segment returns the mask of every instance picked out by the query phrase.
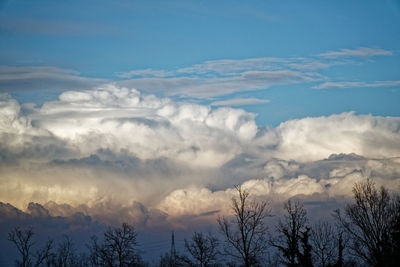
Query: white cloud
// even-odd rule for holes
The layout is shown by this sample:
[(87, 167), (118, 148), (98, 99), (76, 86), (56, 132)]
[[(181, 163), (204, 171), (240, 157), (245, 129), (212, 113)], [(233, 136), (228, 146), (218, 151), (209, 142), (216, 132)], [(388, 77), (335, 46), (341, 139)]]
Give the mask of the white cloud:
[(279, 139), (275, 153), (276, 158), (291, 159), (298, 161), (311, 161), (326, 158), (331, 154), (348, 153), (353, 153), (368, 157), (395, 157), (399, 155), (400, 147), (400, 133), (399, 129), (400, 121), (400, 117), (377, 117), (370, 115), (361, 115), (357, 116), (350, 112), (326, 117), (306, 118), (295, 120), (291, 120), (283, 123), (273, 130), (275, 135)]
[[(114, 209), (123, 214), (122, 218), (138, 218), (138, 222), (144, 223), (153, 209), (160, 210), (172, 218), (191, 215), (213, 214), (217, 211), (228, 212), (230, 198), (234, 195), (233, 184), (240, 184), (252, 190), (256, 197), (269, 198), (273, 196), (277, 201), (300, 195), (317, 198), (349, 195), (353, 183), (369, 177), (395, 188), (400, 176), (400, 162), (397, 158), (400, 154), (400, 118), (344, 113), (324, 117), (306, 118), (287, 121), (275, 128), (259, 129), (255, 122), (255, 115), (239, 109), (227, 108), (212, 109), (208, 106), (179, 102), (142, 93), (134, 89), (122, 88), (112, 84), (91, 90), (63, 92), (58, 100), (44, 103), (42, 107), (26, 109), (11, 97), (3, 95), (0, 102), (0, 201), (9, 202), (20, 208), (33, 201), (43, 204), (51, 200), (59, 204), (65, 203), (75, 208), (83, 204), (88, 205), (85, 212), (106, 221), (117, 215), (109, 211)], [(145, 213), (135, 212), (141, 209), (138, 202), (142, 203)]]
[[(246, 92), (254, 90), (265, 90), (272, 86), (278, 86), (294, 84), (307, 84), (331, 80), (319, 71), (322, 69), (326, 69), (332, 66), (360, 63), (360, 59), (381, 55), (392, 55), (390, 51), (377, 48), (361, 47), (357, 49), (344, 49), (323, 53), (317, 56), (280, 58), (264, 57), (259, 58), (231, 59), (212, 60), (179, 69), (166, 70), (149, 68), (133, 70), (115, 74), (119, 79), (113, 81), (120, 86), (133, 88), (150, 93), (156, 93), (160, 95), (196, 98), (210, 98), (227, 95), (239, 92)], [(7, 92), (18, 90), (37, 90), (41, 91), (52, 90), (64, 91), (69, 90), (83, 90), (95, 87), (110, 81), (105, 79), (83, 77), (79, 72), (50, 66), (18, 67), (0, 66), (0, 91)], [(353, 82), (343, 82), (339, 83), (327, 82), (313, 88), (368, 86), (372, 87), (397, 85), (396, 81), (378, 82), (373, 83)]]
[(326, 82), (312, 88), (316, 89), (335, 88), (349, 88), (370, 87), (391, 87), (400, 85), (400, 81), (377, 81), (375, 82)]
[(131, 78), (136, 76), (143, 77), (163, 77), (172, 76), (173, 74), (174, 73), (163, 70), (143, 69), (141, 70), (134, 70), (127, 72), (119, 73), (117, 76), (121, 78)]
[[(254, 121), (254, 115), (241, 110), (224, 108), (213, 110), (206, 106), (172, 102), (168, 99), (161, 99), (151, 95), (143, 95), (133, 89), (120, 88), (111, 85), (94, 90), (77, 92), (69, 91), (60, 95), (59, 100), (45, 103), (42, 107), (30, 116), (37, 128), (41, 129), (67, 143), (72, 150), (78, 151), (82, 157), (94, 153), (99, 149), (109, 149), (116, 152), (124, 150), (141, 158), (167, 157), (198, 165), (221, 165), (240, 151), (242, 143), (246, 143), (256, 135), (257, 127)], [(5, 119), (13, 127), (3, 126), (10, 131), (19, 129), (18, 105), (14, 100), (10, 100), (14, 107), (10, 113), (11, 118)]]
[(318, 76), (312, 73), (305, 73), (289, 70), (278, 70), (274, 71), (250, 71), (239, 73), (233, 76), (211, 77), (185, 77), (159, 78), (141, 78), (119, 81), (115, 83), (122, 86), (137, 88), (142, 91), (156, 93), (162, 93), (169, 96), (177, 96), (201, 98), (206, 98), (253, 90), (262, 90), (274, 85), (279, 85), (299, 83), (316, 81), (320, 79)]
[(270, 101), (266, 99), (250, 98), (234, 98), (232, 99), (223, 100), (219, 101), (215, 101), (210, 104), (212, 106), (238, 106), (247, 105), (262, 104), (269, 103)]
[(230, 74), (239, 73), (247, 71), (269, 71), (278, 70), (282, 69), (283, 65), (281, 65), (290, 61), (283, 58), (251, 58), (249, 59), (241, 59), (237, 60), (229, 59), (215, 60), (207, 61), (201, 64), (197, 64), (189, 67), (183, 68), (177, 70), (178, 73), (201, 74), (211, 73), (226, 74)]
[(16, 67), (10, 66), (0, 66), (0, 92), (9, 92), (18, 90), (22, 91), (25, 90), (29, 91), (36, 90), (57, 90), (80, 89), (87, 89), (107, 82), (107, 79), (91, 78), (80, 76), (78, 72), (70, 70), (49, 66)]
[[(271, 169), (267, 170), (265, 178), (248, 180), (241, 184), (242, 188), (249, 191), (252, 198), (265, 199), (269, 201), (272, 206), (279, 206), (288, 199), (294, 197), (316, 201), (320, 201), (320, 209), (324, 209), (324, 202), (328, 199), (338, 199), (351, 196), (354, 184), (364, 181), (368, 178), (373, 179), (379, 185), (383, 185), (392, 190), (399, 190), (398, 187), (400, 180), (400, 167), (398, 158), (379, 160), (370, 160), (352, 155), (334, 155), (329, 159), (305, 164), (285, 161), (281, 161), (281, 170), (277, 170), (271, 177)], [(186, 188), (178, 189), (172, 192), (161, 201), (158, 208), (170, 215), (171, 221), (184, 215), (190, 215), (194, 216), (198, 214), (210, 212), (216, 210), (220, 212), (209, 219), (213, 219), (219, 214), (229, 214), (231, 211), (231, 206), (227, 204), (237, 194), (234, 188), (212, 191), (203, 187), (196, 187), (192, 186)], [(387, 177), (387, 167), (396, 173), (393, 178)], [(329, 214), (333, 210), (325, 210), (325, 214)], [(274, 163), (274, 159), (268, 163)]]
[(378, 48), (360, 47), (356, 49), (341, 49), (338, 51), (331, 51), (319, 54), (320, 57), (328, 58), (349, 57), (362, 57), (364, 58), (378, 56), (383, 56), (392, 55), (392, 52), (390, 51)]
[[(212, 60), (175, 70), (168, 71), (147, 69), (130, 71), (119, 75), (118, 77), (131, 79), (117, 81), (118, 85), (136, 88), (143, 91), (171, 96), (202, 98), (209, 98), (254, 90), (263, 90), (273, 86), (300, 83), (305, 84), (313, 82), (325, 81), (329, 78), (318, 70), (340, 65), (359, 64), (361, 59), (377, 56), (392, 55), (390, 51), (378, 48), (361, 47), (356, 49), (342, 49), (338, 51), (330, 51), (316, 56), (302, 57), (278, 58), (267, 57), (240, 59), (228, 59)], [(313, 88), (361, 86), (363, 83), (337, 83), (327, 82)], [(390, 86), (390, 82), (377, 82), (369, 86)]]

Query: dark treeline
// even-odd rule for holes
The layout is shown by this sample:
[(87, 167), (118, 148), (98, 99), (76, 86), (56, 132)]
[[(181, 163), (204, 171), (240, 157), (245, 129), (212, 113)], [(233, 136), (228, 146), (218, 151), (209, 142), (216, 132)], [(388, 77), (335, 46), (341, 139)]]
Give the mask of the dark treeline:
[[(284, 214), (273, 229), (267, 227), (267, 219), (272, 216), (268, 203), (251, 198), (248, 191), (239, 186), (236, 187), (238, 195), (232, 199), (232, 216), (218, 218), (218, 236), (208, 233), (194, 232), (190, 239), (184, 239), (184, 252), (176, 252), (173, 235), (170, 251), (161, 256), (155, 266), (290, 266), (318, 266), (327, 267), (362, 266), (397, 266), (400, 261), (400, 197), (389, 193), (385, 187), (377, 188), (371, 180), (354, 185), (353, 192), (354, 201), (341, 210), (334, 211), (333, 220), (310, 223), (304, 206), (298, 201), (288, 200), (284, 205)], [(9, 232), (8, 239), (18, 251), (19, 257), (16, 261), (16, 266), (52, 266), (57, 267), (110, 266), (147, 266), (151, 265), (142, 260), (135, 228), (125, 223), (120, 227), (110, 227), (99, 237), (95, 236), (86, 244), (87, 252), (77, 252), (73, 241), (67, 236), (57, 244), (50, 239), (39, 247), (34, 241), (34, 230), (16, 227)]]

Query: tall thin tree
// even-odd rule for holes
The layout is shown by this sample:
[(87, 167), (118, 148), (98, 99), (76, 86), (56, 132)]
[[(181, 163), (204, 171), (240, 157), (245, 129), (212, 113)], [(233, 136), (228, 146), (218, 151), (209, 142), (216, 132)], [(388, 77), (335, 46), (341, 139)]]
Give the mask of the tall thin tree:
[(290, 199), (288, 202), (284, 204), (284, 208), (286, 212), (283, 218), (279, 222), (276, 231), (277, 229), (278, 236), (270, 241), (271, 245), (277, 248), (281, 254), (282, 258), (282, 263), (289, 267), (300, 266), (299, 255), (301, 255), (299, 246), (302, 237), (302, 233), (307, 232), (307, 220), (306, 211), (303, 206), (297, 201), (293, 203)]
[(250, 195), (249, 191), (244, 189), (240, 186), (235, 186), (239, 197), (232, 197), (232, 206), (233, 216), (229, 218), (225, 217), (218, 217), (219, 229), (225, 240), (225, 253), (241, 261), (243, 265), (247, 267), (256, 265), (264, 254), (267, 248), (267, 227), (264, 220), (272, 215), (268, 207), (268, 203), (265, 201), (258, 202), (250, 199)]
[(217, 259), (217, 255), (219, 254), (218, 247), (218, 239), (212, 236), (210, 233), (206, 235), (200, 232), (195, 232), (190, 240), (184, 240), (185, 248), (200, 267), (204, 267), (209, 266), (214, 263), (215, 263)]
[(32, 248), (34, 244), (33, 239), (34, 233), (31, 228), (27, 229), (23, 229), (16, 227), (8, 233), (8, 240), (14, 244), (18, 251), (20, 255), (21, 259), (16, 261), (17, 265), (22, 267), (35, 266), (35, 267), (39, 266), (47, 260), (50, 256), (53, 242), (52, 240), (48, 240), (43, 247), (38, 249), (34, 253)]

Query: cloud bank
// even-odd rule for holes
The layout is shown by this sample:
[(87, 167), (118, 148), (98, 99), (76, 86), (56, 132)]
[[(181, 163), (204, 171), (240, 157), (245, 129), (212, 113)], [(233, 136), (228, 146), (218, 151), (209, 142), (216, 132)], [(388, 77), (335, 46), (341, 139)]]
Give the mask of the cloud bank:
[[(110, 84), (90, 90), (63, 92), (56, 101), (45, 102), (40, 108), (28, 104), (22, 105), (8, 95), (2, 95), (0, 102), (0, 202), (9, 203), (33, 216), (59, 216), (70, 217), (77, 213), (105, 223), (115, 223), (121, 219), (138, 225), (151, 227), (163, 224), (183, 225), (182, 220), (213, 220), (220, 214), (229, 212), (229, 202), (235, 192), (233, 185), (241, 184), (252, 192), (254, 197), (270, 199), (275, 204), (291, 197), (299, 197), (320, 204), (320, 210), (328, 200), (345, 198), (351, 195), (351, 187), (355, 182), (370, 178), (395, 190), (399, 190), (400, 174), (400, 118), (357, 115), (351, 112), (322, 117), (306, 118), (284, 122), (275, 128), (260, 129), (255, 122), (256, 115), (243, 110), (223, 107), (219, 108), (176, 101), (142, 93), (136, 90)], [(40, 203), (46, 211), (34, 208), (29, 202)]]

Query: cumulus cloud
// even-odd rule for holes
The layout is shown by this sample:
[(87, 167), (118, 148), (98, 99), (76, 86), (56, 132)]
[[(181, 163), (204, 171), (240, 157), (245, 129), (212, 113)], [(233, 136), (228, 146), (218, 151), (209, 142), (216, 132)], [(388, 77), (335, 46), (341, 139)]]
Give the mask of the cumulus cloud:
[[(0, 103), (0, 158), (0, 201), (11, 203), (19, 209), (28, 208), (25, 213), (33, 217), (69, 217), (80, 214), (102, 222), (114, 224), (121, 219), (140, 225), (157, 225), (161, 221), (174, 224), (191, 218), (210, 220), (223, 213), (229, 213), (229, 201), (235, 194), (234, 185), (241, 184), (259, 198), (283, 201), (290, 197), (303, 197), (313, 202), (350, 195), (354, 182), (370, 178), (392, 188), (398, 188), (400, 173), (400, 119), (396, 117), (383, 117), (346, 113), (287, 121), (275, 128), (261, 129), (255, 124), (255, 114), (232, 108), (213, 108), (209, 106), (179, 102), (142, 93), (136, 90), (110, 84), (90, 90), (64, 92), (57, 100), (44, 103), (41, 107), (23, 106), (10, 96), (2, 95)], [(21, 214), (5, 205), (3, 214)]]
[(88, 155), (99, 149), (109, 149), (115, 152), (125, 150), (141, 158), (151, 158), (162, 157), (173, 158), (199, 165), (206, 165), (210, 164), (219, 165), (227, 161), (239, 150), (241, 145), (254, 137), (257, 131), (257, 127), (253, 119), (254, 115), (241, 110), (224, 108), (214, 110), (206, 106), (173, 102), (168, 99), (161, 99), (151, 95), (141, 95), (138, 91), (112, 86), (108, 86), (91, 91), (79, 92), (66, 92), (61, 95), (59, 101), (45, 103), (37, 114), (33, 115), (35, 125), (45, 129), (71, 145), (78, 148), (83, 155)]
[(396, 117), (383, 117), (368, 115), (356, 115), (352, 112), (325, 117), (309, 118), (305, 118), (297, 120), (292, 120), (282, 123), (269, 134), (261, 138), (270, 138), (270, 134), (279, 140), (274, 155), (279, 158), (290, 159), (301, 161), (311, 161), (326, 158), (332, 154), (347, 153), (355, 153), (361, 156), (382, 158), (383, 157), (395, 157), (399, 155), (400, 143), (399, 127), (400, 123), (400, 118)]
[[(398, 191), (399, 187), (400, 171), (399, 158), (372, 160), (354, 155), (333, 155), (328, 159), (306, 163), (302, 163), (273, 159), (267, 162), (263, 178), (247, 180), (241, 184), (242, 188), (249, 191), (252, 197), (267, 199), (276, 210), (280, 209), (280, 205), (289, 198), (296, 197), (306, 201), (311, 201), (322, 210), (326, 201), (335, 199), (339, 203), (343, 201), (343, 197), (350, 197), (355, 183), (364, 181), (368, 178), (376, 181), (379, 185), (383, 185), (392, 190)], [(237, 194), (234, 188), (213, 191), (203, 187), (190, 187), (176, 190), (172, 192), (160, 202), (158, 208), (170, 215), (172, 221), (177, 217), (190, 214), (194, 216), (217, 210), (221, 214), (230, 214), (231, 206), (226, 204)], [(332, 209), (325, 211), (328, 216)]]

